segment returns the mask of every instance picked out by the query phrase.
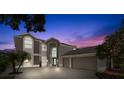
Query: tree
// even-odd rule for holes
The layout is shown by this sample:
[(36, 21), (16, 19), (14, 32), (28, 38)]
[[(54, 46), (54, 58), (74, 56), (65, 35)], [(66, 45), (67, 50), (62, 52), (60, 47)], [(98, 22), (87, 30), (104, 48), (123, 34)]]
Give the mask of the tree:
[(0, 14), (0, 24), (3, 24), (9, 26), (14, 30), (20, 30), (20, 29), (19, 27), (22, 21), (24, 24), (24, 28), (26, 28), (27, 32), (33, 32), (31, 31), (36, 32), (41, 32), (45, 31), (44, 24), (45, 26), (45, 15), (41, 14)]
[(11, 72), (16, 73), (16, 64), (17, 56), (16, 52), (9, 52), (5, 54), (8, 56), (8, 61), (9, 59), (10, 64), (12, 64), (12, 67), (13, 71)]
[(24, 61), (24, 60), (29, 59), (30, 61), (31, 57), (30, 54), (26, 52), (22, 51), (18, 51), (14, 52), (9, 52), (7, 53), (8, 57), (8, 59), (12, 65), (13, 71), (12, 73), (18, 73), (18, 72)]
[(0, 73), (4, 72), (7, 67), (9, 64), (8, 57), (5, 53), (1, 52), (0, 53)]
[(107, 43), (103, 43), (103, 44), (98, 46), (97, 49), (97, 56), (98, 58), (103, 60), (104, 59), (106, 58), (107, 62), (107, 69), (111, 69), (111, 52), (110, 54), (111, 49), (108, 47)]
[(124, 34), (124, 26), (122, 25), (120, 29), (116, 32), (110, 35), (105, 38), (105, 41), (102, 45), (98, 46), (97, 51), (97, 55), (100, 59), (102, 55), (104, 59), (105, 57), (107, 60), (107, 65), (108, 69), (111, 69), (113, 67), (112, 64), (114, 59), (116, 59), (117, 60), (120, 56), (124, 54), (124, 52), (121, 51), (124, 51), (124, 36), (123, 38)]
[(17, 72), (18, 72), (23, 63), (26, 59), (30, 60), (31, 58), (30, 54), (24, 51), (22, 52), (23, 51), (18, 51), (17, 56), (17, 61), (19, 64), (18, 65)]
[(104, 44), (100, 45), (97, 47), (97, 53), (96, 54), (99, 59), (105, 59), (107, 55), (106, 56), (106, 52)]

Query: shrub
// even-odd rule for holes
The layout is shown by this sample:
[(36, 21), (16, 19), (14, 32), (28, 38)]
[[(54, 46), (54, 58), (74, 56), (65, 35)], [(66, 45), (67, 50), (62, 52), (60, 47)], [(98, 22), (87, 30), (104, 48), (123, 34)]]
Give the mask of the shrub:
[(0, 72), (1, 74), (4, 70), (5, 72), (6, 67), (7, 67), (5, 62), (0, 62)]
[(5, 53), (0, 53), (0, 73), (4, 72), (7, 67), (9, 64), (7, 56)]

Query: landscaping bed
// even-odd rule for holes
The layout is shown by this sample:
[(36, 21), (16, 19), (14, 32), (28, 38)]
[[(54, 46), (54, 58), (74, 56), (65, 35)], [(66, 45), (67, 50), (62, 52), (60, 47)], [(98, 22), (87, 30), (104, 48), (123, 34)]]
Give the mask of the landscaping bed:
[(106, 71), (102, 73), (98, 72), (96, 74), (97, 77), (101, 79), (124, 79), (124, 72), (120, 72), (112, 71)]
[(14, 79), (16, 77), (12, 75), (13, 76), (9, 75), (7, 76), (0, 76), (0, 79)]

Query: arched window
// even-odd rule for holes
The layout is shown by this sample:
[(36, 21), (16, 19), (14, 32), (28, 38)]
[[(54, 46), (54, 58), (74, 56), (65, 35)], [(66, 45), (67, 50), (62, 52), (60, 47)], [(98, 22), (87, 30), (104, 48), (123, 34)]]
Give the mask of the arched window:
[(32, 48), (33, 42), (31, 37), (28, 36), (24, 38), (24, 48)]

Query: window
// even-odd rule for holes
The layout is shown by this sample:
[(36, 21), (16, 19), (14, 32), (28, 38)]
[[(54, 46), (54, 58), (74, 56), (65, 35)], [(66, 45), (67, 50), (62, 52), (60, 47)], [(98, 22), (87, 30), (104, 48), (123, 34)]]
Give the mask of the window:
[(53, 47), (55, 48), (52, 48), (52, 57), (57, 57), (57, 48)]
[(31, 37), (25, 37), (24, 40), (24, 48), (32, 48), (33, 43)]
[(47, 51), (47, 46), (44, 44), (42, 44), (42, 51)]

